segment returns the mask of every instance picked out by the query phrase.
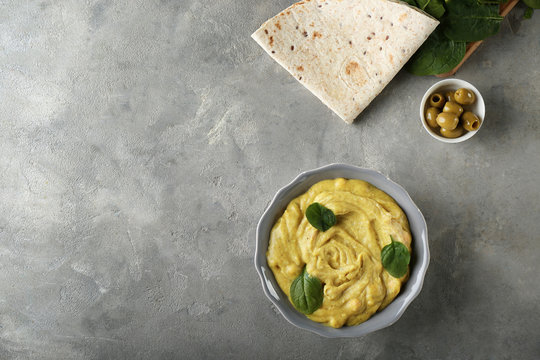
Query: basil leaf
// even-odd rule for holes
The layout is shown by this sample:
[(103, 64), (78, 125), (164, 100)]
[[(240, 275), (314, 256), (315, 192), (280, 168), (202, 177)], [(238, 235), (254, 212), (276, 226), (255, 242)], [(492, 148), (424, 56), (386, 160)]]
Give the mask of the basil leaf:
[(418, 75), (433, 75), (442, 74), (450, 71), (458, 65), (466, 54), (466, 43), (462, 42), (456, 42), (449, 39), (444, 35), (442, 30), (438, 27), (430, 36), (419, 49), (411, 58), (407, 64), (406, 69), (413, 74)]
[(302, 272), (291, 284), (290, 289), (290, 296), (293, 304), (296, 309), (304, 314), (308, 315), (312, 313), (322, 306), (323, 298), (323, 286), (321, 282), (318, 278), (310, 276), (307, 272), (305, 266)]
[(445, 12), (445, 10), (443, 0), (417, 0), (418, 6), (418, 7), (439, 20), (442, 17)]
[(316, 202), (308, 206), (305, 213), (307, 219), (312, 226), (319, 230), (324, 232), (333, 226), (336, 222), (336, 218), (334, 214), (331, 210)]
[(523, 18), (526, 19), (531, 19), (533, 15), (534, 11), (534, 9), (530, 7), (527, 7), (524, 13)]
[(465, 42), (470, 42), (482, 40), (490, 36), (494, 35), (499, 31), (501, 23), (503, 19), (499, 14), (499, 5), (493, 5), (481, 4), (476, 0), (445, 0), (448, 12), (444, 22), (444, 34), (450, 39), (454, 41)]
[(382, 249), (381, 254), (381, 259), (383, 267), (385, 268), (390, 275), (396, 278), (400, 278), (404, 276), (407, 272), (410, 261), (410, 254), (407, 248), (403, 243), (394, 241), (393, 237), (391, 236), (391, 243), (387, 245)]

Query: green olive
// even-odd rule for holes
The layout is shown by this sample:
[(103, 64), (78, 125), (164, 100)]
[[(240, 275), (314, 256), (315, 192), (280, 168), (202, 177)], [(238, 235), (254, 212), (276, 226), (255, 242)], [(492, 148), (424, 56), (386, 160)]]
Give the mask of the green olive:
[(455, 92), (453, 91), (449, 91), (445, 93), (445, 98), (447, 102), (456, 102), (454, 96)]
[(455, 91), (454, 97), (457, 103), (463, 105), (469, 105), (474, 103), (476, 99), (475, 94), (471, 91), (467, 89), (463, 88), (461, 88)]
[(459, 117), (454, 113), (446, 112), (443, 112), (439, 113), (436, 119), (437, 124), (443, 128), (447, 130), (453, 130), (458, 126), (459, 122)]
[(442, 108), (444, 106), (445, 100), (441, 93), (435, 93), (430, 96), (429, 101), (430, 106), (438, 108)]
[(463, 111), (463, 107), (456, 103), (452, 102), (446, 102), (443, 108), (443, 112), (453, 113), (457, 115), (458, 117), (462, 115)]
[(441, 135), (448, 138), (455, 138), (459, 137), (463, 134), (464, 130), (462, 126), (460, 126), (462, 125), (458, 126), (454, 129), (453, 130), (449, 130), (444, 128), (441, 128), (440, 131)]
[(425, 117), (426, 121), (430, 127), (435, 128), (437, 128), (439, 126), (436, 121), (436, 119), (439, 113), (440, 113), (440, 109), (439, 109), (435, 107), (432, 107), (428, 108), (425, 114)]
[(469, 111), (466, 111), (462, 116), (461, 121), (464, 128), (468, 131), (477, 131), (480, 126), (481, 122), (478, 116), (473, 113)]

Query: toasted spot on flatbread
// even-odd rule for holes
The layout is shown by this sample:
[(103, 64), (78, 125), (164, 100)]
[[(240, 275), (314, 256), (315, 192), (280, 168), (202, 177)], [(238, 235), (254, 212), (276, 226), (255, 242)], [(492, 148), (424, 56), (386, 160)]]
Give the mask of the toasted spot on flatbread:
[(296, 69), (299, 71), (304, 71), (304, 70), (303, 66), (298, 66)]
[(275, 26), (280, 30), (281, 30), (281, 26), (279, 22), (279, 21), (275, 23)]
[(367, 74), (364, 66), (362, 61), (355, 57), (354, 57), (345, 61), (340, 72), (340, 78), (346, 83), (349, 88), (353, 89), (357, 89), (366, 84), (369, 78)]
[(321, 38), (322, 38), (322, 34), (318, 33), (320, 32), (314, 31), (313, 36), (313, 38), (318, 38), (316, 37)]
[(273, 36), (270, 36), (269, 39), (269, 46), (273, 46), (273, 40), (274, 42)]
[(346, 66), (346, 74), (349, 75), (356, 70), (359, 66), (357, 62), (351, 61), (353, 62), (349, 62)]

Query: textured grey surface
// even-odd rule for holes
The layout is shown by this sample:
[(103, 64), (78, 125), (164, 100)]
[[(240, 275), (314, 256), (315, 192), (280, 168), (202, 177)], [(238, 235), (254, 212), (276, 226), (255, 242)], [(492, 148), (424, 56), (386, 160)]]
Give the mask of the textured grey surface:
[[(426, 134), (416, 117), (421, 94), (437, 79), (400, 73), (352, 126), (346, 125), (268, 57), (248, 36), (263, 22), (292, 1), (98, 0), (0, 1), (0, 359), (278, 358), (445, 359), (539, 359), (540, 351), (539, 218), (540, 136), (540, 11), (530, 21), (521, 21), (522, 5), (514, 10), (498, 35), (488, 40), (457, 75), (482, 90), (487, 106), (487, 119), (479, 135), (457, 146), (439, 143)], [(333, 162), (343, 162), (379, 170), (404, 186), (422, 210), (429, 225), (432, 260), (422, 292), (396, 325), (360, 339), (329, 340), (293, 327), (280, 316), (265, 297), (253, 265), (255, 223), (275, 191), (301, 171)]]

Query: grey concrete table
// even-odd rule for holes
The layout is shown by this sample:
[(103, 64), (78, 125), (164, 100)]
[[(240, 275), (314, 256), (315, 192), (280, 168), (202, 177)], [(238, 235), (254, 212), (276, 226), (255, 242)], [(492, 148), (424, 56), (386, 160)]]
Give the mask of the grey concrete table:
[[(540, 11), (529, 21), (520, 20), (525, 7), (514, 8), (499, 34), (487, 41), (456, 75), (477, 85), (487, 101), (487, 119), (479, 135), (460, 145), (441, 144), (427, 135), (416, 117), (422, 93), (438, 79), (400, 73), (353, 125), (346, 125), (275, 63), (249, 38), (252, 31), (292, 1), (96, 0), (0, 1), (0, 359), (171, 359), (176, 358), (419, 359), (540, 359), (540, 204), (540, 130)], [(288, 324), (265, 297), (252, 263), (255, 223), (275, 191), (303, 170), (334, 162), (343, 162), (380, 170), (405, 187), (425, 214), (429, 226), (432, 260), (422, 293), (395, 325), (363, 338), (332, 340), (299, 330)]]

